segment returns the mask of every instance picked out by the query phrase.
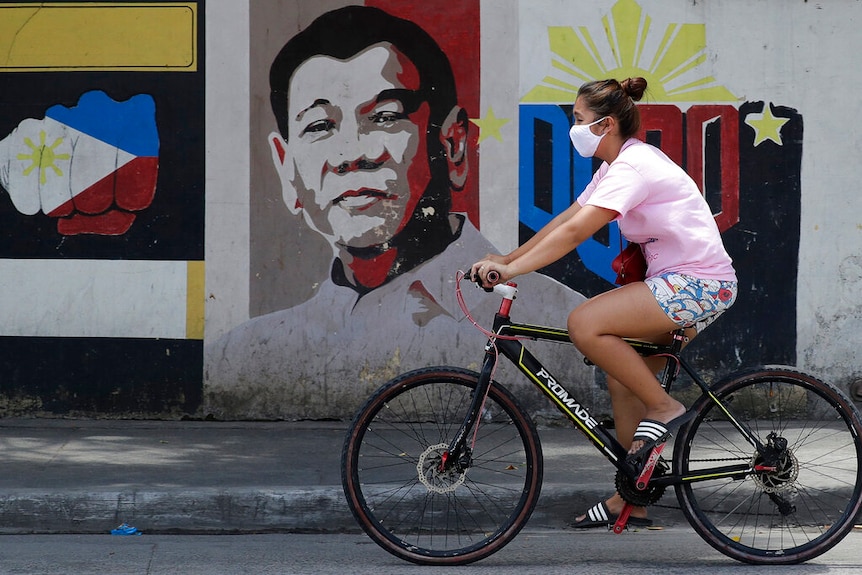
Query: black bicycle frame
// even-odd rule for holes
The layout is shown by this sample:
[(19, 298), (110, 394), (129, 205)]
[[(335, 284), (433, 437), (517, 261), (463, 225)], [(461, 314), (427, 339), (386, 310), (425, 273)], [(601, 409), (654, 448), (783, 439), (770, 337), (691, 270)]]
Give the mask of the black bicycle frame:
[[(512, 323), (507, 315), (497, 313), (494, 322), (494, 335), (485, 347), (485, 357), (476, 389), (471, 405), (460, 432), (450, 445), (448, 461), (457, 461), (465, 449), (467, 436), (477, 423), (482, 405), (490, 387), (492, 373), (500, 353), (510, 360), (523, 374), (547, 396), (552, 402), (614, 466), (628, 476), (634, 478), (640, 471), (627, 460), (627, 451), (591, 414), (589, 408), (582, 403), (516, 338), (571, 343), (568, 330), (527, 324)], [(757, 437), (750, 432), (710, 390), (709, 386), (679, 354), (684, 340), (683, 330), (678, 330), (670, 344), (662, 344), (630, 339), (625, 340), (642, 356), (660, 355), (667, 358), (667, 364), (659, 381), (668, 391), (681, 368), (719, 408), (759, 453), (765, 448)], [(699, 470), (690, 476), (666, 475), (652, 477), (652, 485), (671, 485), (721, 477), (738, 478), (757, 471), (749, 463)]]

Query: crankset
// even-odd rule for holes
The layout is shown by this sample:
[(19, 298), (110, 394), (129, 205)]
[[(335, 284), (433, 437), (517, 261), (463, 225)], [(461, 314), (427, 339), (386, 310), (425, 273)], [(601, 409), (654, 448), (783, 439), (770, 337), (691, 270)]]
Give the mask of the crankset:
[[(666, 485), (655, 485), (653, 482), (644, 489), (638, 489), (635, 483), (635, 479), (626, 476), (623, 472), (618, 470), (615, 479), (615, 484), (617, 491), (626, 502), (639, 507), (645, 507), (653, 504), (659, 501), (663, 495), (666, 489)], [(663, 458), (660, 458), (656, 465), (652, 475), (653, 479), (666, 474), (669, 470), (669, 466)]]

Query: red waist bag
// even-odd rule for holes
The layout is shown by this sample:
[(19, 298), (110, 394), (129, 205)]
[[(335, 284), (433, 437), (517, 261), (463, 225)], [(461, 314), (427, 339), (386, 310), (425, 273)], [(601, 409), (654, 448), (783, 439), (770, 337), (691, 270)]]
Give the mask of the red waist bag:
[(647, 264), (640, 245), (635, 243), (629, 243), (627, 247), (613, 260), (611, 266), (613, 271), (617, 273), (617, 277), (615, 281), (616, 285), (623, 285), (644, 280), (646, 276)]

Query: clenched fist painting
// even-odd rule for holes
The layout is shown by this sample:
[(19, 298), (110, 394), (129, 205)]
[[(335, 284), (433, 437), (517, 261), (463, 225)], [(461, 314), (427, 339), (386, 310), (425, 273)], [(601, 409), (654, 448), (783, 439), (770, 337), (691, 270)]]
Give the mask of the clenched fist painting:
[(82, 95), (75, 107), (56, 105), (47, 110), (43, 119), (25, 119), (12, 132), (0, 141), (0, 186), (7, 191), (15, 207), (21, 214), (32, 215), (40, 212), (57, 219), (57, 231), (63, 235), (91, 234), (120, 235), (127, 232), (135, 220), (135, 213), (148, 207), (155, 196), (159, 162), (159, 138), (155, 115), (155, 104), (152, 96), (140, 94), (119, 103), (101, 91), (92, 91)]

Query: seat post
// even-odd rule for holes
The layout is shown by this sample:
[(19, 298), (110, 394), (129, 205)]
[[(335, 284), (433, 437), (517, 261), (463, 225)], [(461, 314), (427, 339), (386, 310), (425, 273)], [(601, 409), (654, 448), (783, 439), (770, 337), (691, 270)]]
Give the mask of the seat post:
[(669, 393), (671, 385), (679, 371), (679, 361), (678, 357), (686, 340), (685, 331), (684, 327), (672, 332), (672, 341), (670, 345), (670, 349), (666, 359), (666, 364), (660, 378), (661, 386)]

